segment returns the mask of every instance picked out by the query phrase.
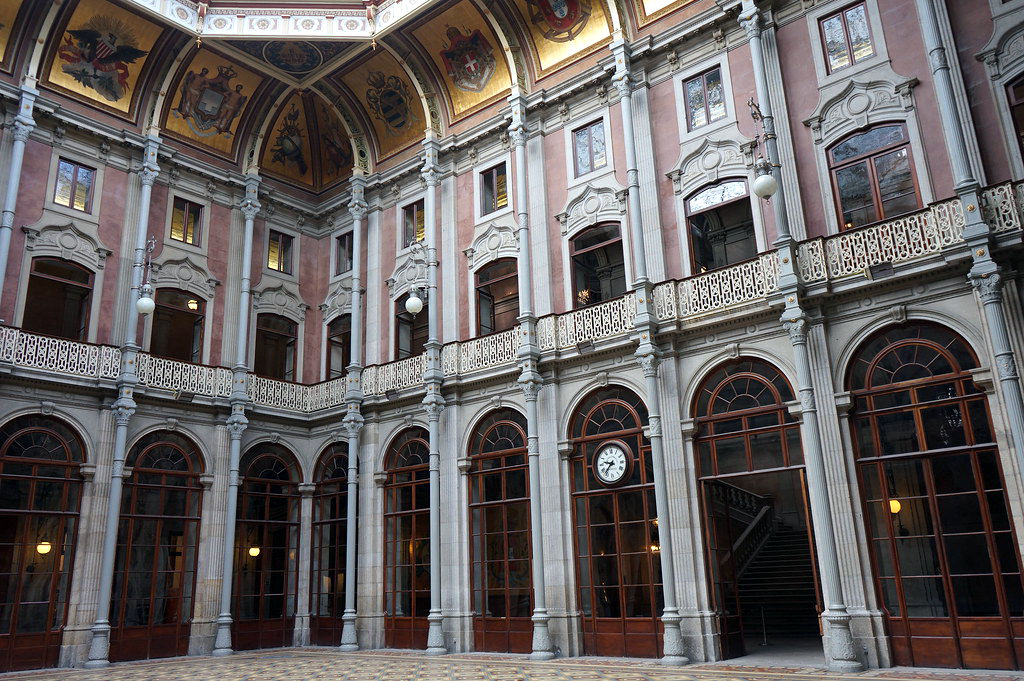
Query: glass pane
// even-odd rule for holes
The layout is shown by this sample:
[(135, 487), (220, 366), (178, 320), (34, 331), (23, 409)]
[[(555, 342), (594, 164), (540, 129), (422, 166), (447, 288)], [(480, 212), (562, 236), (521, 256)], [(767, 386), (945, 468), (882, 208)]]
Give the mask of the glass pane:
[(925, 435), (928, 449), (939, 449), (966, 445), (966, 438), (963, 419), (959, 404), (950, 404), (926, 409), (921, 410), (922, 428)]
[(914, 452), (919, 450), (913, 414), (909, 412), (897, 412), (878, 416), (878, 429), (881, 448), (880, 455), (888, 455)]
[(604, 126), (602, 121), (590, 126), (590, 131), (593, 154), (593, 168), (598, 169), (603, 167), (607, 164)]
[(685, 89), (689, 120), (690, 127), (691, 129), (705, 125), (708, 122), (703, 89), (703, 77), (697, 77), (685, 83)]
[(171, 238), (176, 240), (185, 241), (185, 203), (183, 199), (175, 198), (172, 212), (171, 233)]
[(719, 440), (715, 443), (718, 467), (718, 474), (733, 473), (739, 472), (747, 470), (746, 450), (744, 440), (741, 436), (737, 438), (727, 438)]
[(874, 159), (875, 167), (882, 204), (882, 211), (883, 217), (890, 217), (919, 209), (913, 175), (910, 166), (908, 148), (904, 147)]
[(574, 136), (574, 143), (577, 175), (583, 175), (589, 173), (593, 169), (591, 165), (590, 155), (589, 134), (586, 128), (575, 131)]
[(906, 578), (902, 580), (908, 617), (944, 617), (948, 616), (946, 600), (941, 578)]
[(822, 30), (824, 38), (826, 56), (827, 56), (830, 70), (835, 70), (847, 66), (851, 63), (851, 59), (844, 35), (842, 18), (836, 14), (822, 22)]
[(54, 195), (54, 202), (60, 205), (71, 207), (71, 195), (75, 166), (69, 162), (61, 160), (59, 162)]
[(975, 574), (985, 574), (993, 572), (993, 567), (990, 559), (985, 534), (967, 534), (965, 535), (953, 535), (944, 537), (945, 551), (950, 573), (954, 575)]
[(870, 37), (870, 33), (864, 5), (860, 5), (845, 11), (846, 22), (853, 53), (853, 61), (857, 62), (872, 56), (874, 52)]
[(953, 577), (951, 581), (958, 615), (965, 617), (976, 616), (981, 617), (996, 616), (1000, 615), (1000, 611), (997, 594), (993, 577), (989, 575), (983, 576)]
[(781, 435), (777, 432), (772, 432), (751, 435), (750, 440), (752, 466), (753, 470), (783, 467), (784, 462)]
[(842, 228), (847, 229), (874, 222), (879, 219), (874, 203), (870, 177), (866, 163), (859, 163), (852, 166), (837, 170), (835, 176), (839, 197), (840, 206), (842, 213)]
[(906, 135), (901, 125), (884, 125), (872, 128), (862, 133), (856, 134), (848, 138), (834, 147), (831, 152), (832, 162), (837, 163), (856, 158), (898, 143), (906, 141)]
[(905, 576), (920, 576), (937, 575), (941, 573), (937, 551), (934, 538), (930, 537), (897, 537), (895, 540), (901, 573)]
[(77, 180), (75, 187), (74, 208), (84, 211), (88, 210), (92, 184), (95, 171), (78, 166)]
[(724, 91), (720, 69), (715, 69), (706, 75), (706, 93), (709, 116), (709, 122), (718, 120), (724, 118), (726, 114), (726, 110), (724, 96)]
[(743, 180), (722, 182), (701, 190), (687, 201), (688, 212), (699, 212), (716, 205), (732, 201), (747, 195), (746, 184)]

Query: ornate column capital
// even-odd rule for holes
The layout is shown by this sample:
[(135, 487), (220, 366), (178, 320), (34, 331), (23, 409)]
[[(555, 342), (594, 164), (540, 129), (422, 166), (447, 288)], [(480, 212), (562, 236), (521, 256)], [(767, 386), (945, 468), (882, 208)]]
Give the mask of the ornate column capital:
[(738, 17), (738, 22), (747, 34), (749, 39), (760, 38), (763, 29), (761, 21), (761, 13), (754, 4), (752, 0), (744, 0), (740, 13)]
[(131, 418), (135, 412), (135, 407), (134, 402), (127, 404), (128, 400), (123, 401), (120, 399), (112, 405), (111, 409), (115, 422), (118, 427), (126, 427), (129, 423)]
[(30, 118), (26, 121), (20, 116), (14, 120), (13, 126), (12, 137), (17, 142), (26, 142), (35, 126), (34, 120)]
[(262, 207), (259, 201), (253, 197), (247, 197), (239, 204), (239, 209), (247, 221), (254, 220), (261, 208)]
[(1003, 293), (1003, 283), (1001, 274), (997, 267), (993, 270), (979, 273), (972, 272), (968, 275), (969, 279), (979, 298), (983, 304), (996, 303), (1001, 302)]
[(226, 421), (226, 426), (231, 440), (240, 440), (248, 424), (248, 420), (244, 414), (244, 405), (236, 404), (232, 406), (232, 412)]
[(789, 335), (791, 342), (795, 345), (805, 345), (807, 342), (807, 331), (808, 321), (806, 316), (801, 309), (785, 311), (782, 318), (782, 325)]
[(343, 419), (343, 425), (349, 438), (357, 437), (364, 423), (364, 419), (359, 411), (357, 406), (356, 410), (350, 410), (353, 405), (349, 405), (350, 409)]
[(645, 347), (641, 347), (636, 353), (642, 369), (643, 375), (647, 378), (656, 377), (658, 373), (658, 369), (660, 362), (660, 356), (656, 348), (649, 344)]

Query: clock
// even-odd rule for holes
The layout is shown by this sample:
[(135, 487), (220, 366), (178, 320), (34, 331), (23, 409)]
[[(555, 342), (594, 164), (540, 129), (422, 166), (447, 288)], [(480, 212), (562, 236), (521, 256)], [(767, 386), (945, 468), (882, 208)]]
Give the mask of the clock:
[(604, 445), (598, 451), (594, 459), (593, 467), (598, 480), (607, 485), (618, 483), (624, 478), (630, 462), (630, 458), (624, 445), (615, 441)]

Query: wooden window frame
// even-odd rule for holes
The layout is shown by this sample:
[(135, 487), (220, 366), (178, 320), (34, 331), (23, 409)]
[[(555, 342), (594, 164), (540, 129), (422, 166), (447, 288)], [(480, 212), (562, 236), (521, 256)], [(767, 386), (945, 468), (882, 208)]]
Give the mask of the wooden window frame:
[(354, 259), (357, 256), (353, 253), (354, 241), (354, 234), (351, 230), (336, 236), (334, 241), (335, 249), (335, 276), (339, 276), (353, 269)]
[[(345, 585), (347, 578), (347, 550), (348, 448), (345, 442), (331, 444), (320, 456), (316, 470), (313, 496), (312, 541), (313, 552), (310, 564), (310, 586), (311, 596), (310, 619), (310, 636), (312, 645), (339, 646), (343, 627), (342, 617), (344, 609)], [(337, 475), (340, 461), (344, 461), (343, 474)]]
[[(266, 265), (269, 270), (289, 275), (293, 273), (294, 236), (274, 229), (268, 229), (268, 241), (266, 261)], [(276, 243), (278, 251), (277, 250), (278, 267), (274, 267), (271, 262), (271, 246)]]
[[(839, 231), (861, 228), (866, 225), (846, 226), (837, 177), (837, 172), (864, 162), (868, 168), (873, 204), (878, 218), (873, 222), (864, 224), (873, 224), (913, 212), (909, 211), (890, 216), (883, 214), (879, 183), (873, 159), (889, 154), (903, 148), (907, 149), (908, 163), (914, 186), (917, 210), (922, 209), (922, 194), (916, 171), (913, 150), (906, 123), (901, 122), (882, 122), (846, 135), (829, 146), (826, 152), (826, 160), (828, 164), (830, 182), (837, 212)], [(874, 149), (869, 152), (850, 158), (838, 163), (832, 161), (832, 152), (836, 147), (852, 137), (863, 134), (875, 128), (887, 127), (896, 126), (901, 128), (904, 137), (903, 141)]]
[[(695, 216), (711, 211), (719, 210), (734, 203), (745, 202), (750, 207), (755, 253), (758, 249), (757, 244), (757, 226), (754, 220), (754, 211), (751, 203), (749, 184), (744, 180), (737, 178), (726, 178), (710, 185), (703, 186), (691, 194), (684, 203), (684, 208), (686, 223), (686, 238), (690, 256), (691, 274), (695, 275), (729, 267), (756, 258), (756, 254), (751, 258), (746, 259), (716, 267), (712, 267), (702, 271), (697, 271), (697, 258), (694, 243), (691, 220)], [(746, 191), (745, 195), (729, 199), (712, 205), (700, 210), (691, 212), (689, 205), (690, 200), (711, 186), (740, 181), (745, 185)]]
[[(84, 313), (80, 324), (81, 332), (77, 338), (71, 338), (71, 340), (85, 341), (88, 336), (91, 319), (92, 296), (94, 295), (95, 273), (88, 268), (73, 261), (51, 256), (40, 256), (32, 259), (29, 270), (29, 281), (26, 290), (26, 299), (25, 303), (26, 309), (32, 302), (28, 295), (33, 277), (58, 282), (63, 285), (88, 290), (88, 298), (84, 308)], [(37, 271), (37, 263), (46, 261), (57, 261), (69, 264), (89, 274), (89, 281), (87, 285), (57, 276)], [(24, 327), (24, 310), (22, 316), (22, 324)]]
[[(604, 117), (573, 129), (570, 133), (570, 149), (572, 153), (575, 176), (577, 178), (590, 174), (608, 166), (608, 136), (604, 127)], [(589, 157), (589, 162), (590, 168), (583, 173), (580, 169), (576, 152), (576, 134), (585, 130), (587, 133), (587, 146)], [(605, 143), (605, 159), (600, 166), (595, 165), (594, 150), (594, 129), (600, 127)]]
[[(409, 314), (405, 309), (405, 303), (408, 293), (400, 297), (395, 304), (395, 359), (403, 359), (425, 353), (425, 347), (418, 352), (414, 352), (417, 348), (415, 340), (418, 336), (417, 331), (428, 334), (424, 337), (424, 344), (429, 338), (428, 302), (425, 297), (427, 292), (420, 291), (420, 295), (423, 302), (423, 309), (415, 316)], [(408, 350), (401, 348), (401, 330), (406, 324), (409, 328), (410, 340), (410, 346)], [(418, 323), (417, 320), (425, 320)]]
[[(480, 217), (486, 216), (509, 207), (508, 188), (508, 171), (504, 161), (479, 173), (480, 183)], [(492, 198), (491, 205), (487, 205), (487, 198), (488, 187)], [(499, 178), (503, 178), (504, 184), (503, 190), (499, 192)]]
[[(407, 248), (415, 243), (424, 241), (425, 237), (425, 199), (421, 198), (402, 207), (402, 248)], [(423, 218), (423, 224), (421, 227), (418, 223), (421, 215)], [(410, 234), (409, 227), (412, 224), (412, 231)]]
[(492, 324), (495, 328), (485, 333), (483, 327), (483, 312), (481, 308), (481, 298), (485, 295), (481, 290), (514, 278), (518, 284), (518, 269), (514, 268), (512, 272), (489, 279), (481, 280), (486, 273), (497, 265), (509, 262), (516, 262), (514, 258), (500, 258), (489, 263), (478, 270), (474, 275), (477, 310), (477, 334), (482, 335), (488, 335), (492, 333), (498, 333), (515, 327), (517, 322), (504, 328), (498, 328), (494, 316), (493, 309), (499, 302), (506, 302), (515, 299), (517, 310), (519, 309), (518, 285), (514, 295), (499, 299), (492, 299)]
[[(292, 378), (271, 376), (266, 376), (266, 378), (294, 382), (297, 375), (297, 367), (299, 332), (299, 324), (284, 316), (272, 313), (260, 313), (256, 315), (256, 325), (255, 342), (257, 345), (262, 334), (267, 334), (290, 339), (292, 350), (292, 365), (290, 369)], [(263, 326), (260, 324), (261, 318), (265, 318), (269, 316), (285, 320), (290, 324), (294, 325), (295, 335), (291, 336), (271, 327)], [(286, 366), (285, 377), (288, 373), (288, 369)], [(254, 356), (257, 354), (254, 346)]]
[[(67, 158), (58, 157), (57, 170), (53, 191), (51, 195), (54, 204), (81, 212), (92, 213), (94, 191), (98, 174), (97, 169)], [(61, 203), (57, 196), (58, 185), (60, 181), (60, 169), (62, 164), (68, 164), (73, 168), (70, 189), (70, 199), (68, 204)], [(89, 186), (84, 208), (75, 207), (76, 190), (79, 184), (79, 173), (82, 169), (93, 174)]]
[[(691, 132), (710, 125), (718, 121), (728, 118), (729, 114), (728, 104), (725, 100), (726, 90), (724, 78), (720, 64), (691, 77), (682, 80), (683, 94), (687, 125), (687, 130)], [(723, 113), (716, 118), (712, 118), (711, 110), (709, 104), (707, 82), (708, 76), (717, 71), (718, 72), (723, 92)], [(690, 102), (690, 96), (687, 85), (691, 82), (700, 78), (704, 104), (703, 105), (706, 116), (706, 122), (698, 125), (694, 124)]]
[[(818, 30), (820, 41), (820, 46), (826, 72), (830, 74), (850, 68), (866, 60), (878, 56), (878, 50), (876, 46), (871, 26), (871, 16), (866, 3), (862, 0), (859, 2), (855, 2), (822, 17), (818, 21)], [(869, 41), (872, 49), (872, 54), (859, 60), (855, 58), (846, 15), (849, 11), (859, 6), (863, 7), (865, 15)], [(827, 43), (824, 28), (824, 24), (835, 17), (839, 18), (842, 24), (843, 35), (847, 51), (849, 55), (850, 63), (844, 66), (832, 68), (827, 48)]]
[[(158, 354), (153, 350), (152, 331), (150, 341), (150, 353), (159, 356), (165, 357), (179, 361), (194, 363), (201, 363), (204, 347), (206, 315), (205, 305), (207, 301), (200, 296), (184, 290), (166, 287), (156, 289), (154, 296), (155, 306), (153, 316), (153, 330), (155, 331), (157, 310), (163, 309), (178, 313), (183, 313), (195, 318), (194, 325), (198, 323), (199, 335), (198, 339), (193, 338), (193, 344), (197, 346), (192, 354), (192, 359), (186, 360), (176, 357)], [(197, 309), (193, 310), (187, 307), (180, 307), (161, 300), (161, 291), (175, 292), (187, 295), (198, 303)]]
[[(581, 302), (579, 298), (580, 291), (575, 291), (576, 279), (576, 257), (589, 252), (609, 246), (615, 243), (619, 243), (623, 254), (623, 264), (625, 268), (625, 251), (622, 233), (622, 225), (618, 223), (600, 223), (579, 232), (569, 240), (570, 273), (572, 277), (573, 299), (573, 308), (576, 309), (607, 301), (601, 300)], [(618, 229), (618, 236), (577, 250), (576, 244), (577, 240), (592, 230), (614, 224)]]
[[(205, 209), (205, 205), (175, 195), (172, 202), (171, 222), (169, 238), (175, 241), (197, 247), (201, 245), (202, 226)], [(174, 226), (175, 214), (178, 208), (178, 202), (182, 202), (182, 238), (180, 239), (174, 236)], [(194, 220), (190, 219), (192, 207), (198, 208), (198, 215)]]
[[(1019, 151), (1024, 159), (1024, 96), (1018, 99), (1014, 94), (1014, 88), (1019, 85), (1024, 89), (1024, 73), (1022, 73), (1007, 84), (1005, 88), (1007, 99), (1007, 104), (1010, 118)], [(1014, 115), (1014, 111), (1020, 109), (1021, 122), (1019, 129), (1017, 119)]]
[[(351, 362), (351, 316), (348, 312), (337, 316), (328, 323), (326, 330), (327, 335), (326, 340), (327, 345), (325, 375), (326, 380), (345, 377), (347, 373), (347, 367)], [(349, 358), (339, 372), (335, 372), (332, 367), (332, 347), (336, 345), (343, 347), (343, 357)], [(347, 327), (339, 331), (332, 333), (331, 326), (344, 319), (348, 319), (348, 323)], [(334, 339), (341, 338), (345, 340), (339, 341)]]

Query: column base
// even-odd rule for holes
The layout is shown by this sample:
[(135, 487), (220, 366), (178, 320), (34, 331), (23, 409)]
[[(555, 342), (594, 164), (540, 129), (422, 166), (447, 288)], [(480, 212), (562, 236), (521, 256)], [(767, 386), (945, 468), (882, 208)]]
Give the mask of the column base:
[(232, 620), (230, 614), (222, 614), (218, 617), (217, 624), (217, 629), (214, 647), (211, 654), (218, 657), (233, 655), (231, 636), (231, 628)]
[(354, 611), (346, 611), (343, 615), (343, 627), (339, 649), (343, 652), (354, 652), (359, 650), (359, 648), (355, 626), (356, 614)]
[(663, 638), (664, 654), (660, 661), (664, 666), (681, 666), (689, 663), (689, 659), (683, 653), (683, 645), (680, 624), (681, 618), (675, 606), (670, 606), (665, 609), (661, 618), (664, 628)]
[(530, 655), (530, 659), (535, 660), (549, 660), (555, 657), (555, 656), (548, 626), (549, 617), (545, 608), (536, 608), (532, 616), (533, 632), (532, 651)]
[(442, 625), (443, 623), (443, 617), (438, 611), (433, 611), (428, 614), (429, 627), (428, 632), (427, 647), (425, 651), (426, 655), (443, 655), (449, 653), (445, 645)]
[(89, 649), (88, 659), (83, 666), (88, 669), (102, 668), (111, 665), (108, 658), (109, 654), (110, 626), (106, 619), (95, 623), (91, 628), (92, 634), (92, 638)]
[(828, 671), (849, 673), (863, 671), (864, 667), (856, 654), (856, 649), (850, 626), (850, 616), (843, 607), (842, 609), (826, 611), (823, 617), (826, 624), (827, 639), (826, 654)]

